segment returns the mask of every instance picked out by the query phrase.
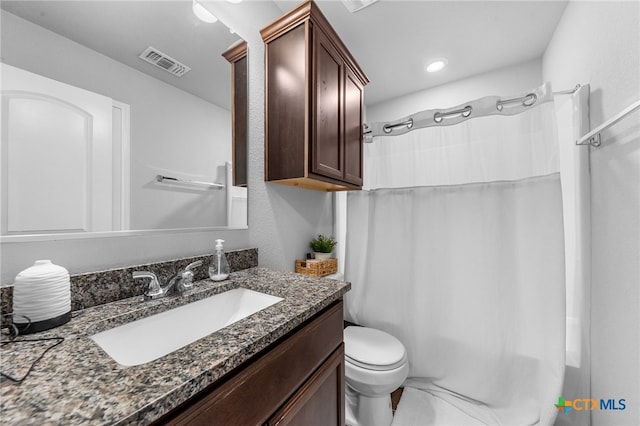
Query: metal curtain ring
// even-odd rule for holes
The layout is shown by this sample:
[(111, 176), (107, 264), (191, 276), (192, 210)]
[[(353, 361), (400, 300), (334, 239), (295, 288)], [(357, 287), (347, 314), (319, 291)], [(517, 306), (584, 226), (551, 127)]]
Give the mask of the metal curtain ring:
[(528, 107), (534, 105), (537, 100), (537, 98), (536, 94), (532, 93), (531, 93), (527, 95), (521, 104)]
[(438, 112), (434, 113), (433, 119), (437, 123), (441, 123), (444, 117), (453, 117), (460, 114), (464, 118), (468, 118), (472, 112), (472, 108), (469, 104), (462, 109), (450, 111), (443, 113)]
[(386, 134), (391, 133), (394, 129), (405, 126), (406, 126), (408, 130), (412, 128), (414, 123), (412, 118), (409, 118), (409, 119), (403, 122), (392, 124), (388, 124), (383, 126), (383, 130)]

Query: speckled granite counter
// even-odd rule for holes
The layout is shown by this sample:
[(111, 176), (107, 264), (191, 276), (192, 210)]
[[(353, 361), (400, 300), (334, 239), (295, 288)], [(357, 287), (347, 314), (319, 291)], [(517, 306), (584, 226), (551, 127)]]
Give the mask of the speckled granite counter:
[[(173, 409), (343, 296), (351, 288), (348, 283), (259, 268), (232, 273), (229, 281), (215, 283), (209, 280), (199, 281), (187, 295), (144, 302), (140, 296), (87, 309), (63, 326), (25, 338), (63, 336), (65, 342), (48, 352), (22, 384), (15, 384), (4, 378), (0, 386), (0, 421), (1, 425), (147, 424)], [(242, 287), (284, 298), (282, 301), (159, 359), (140, 366), (124, 367), (116, 363), (90, 339), (89, 334), (236, 287)], [(23, 342), (2, 346), (2, 372), (21, 377), (31, 363), (52, 342), (34, 343)]]

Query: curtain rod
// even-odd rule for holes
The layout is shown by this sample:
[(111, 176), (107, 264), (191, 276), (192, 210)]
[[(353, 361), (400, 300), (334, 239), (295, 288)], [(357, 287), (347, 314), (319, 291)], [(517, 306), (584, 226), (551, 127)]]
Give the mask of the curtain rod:
[(581, 85), (580, 84), (576, 84), (576, 86), (572, 89), (570, 89), (562, 91), (554, 91), (553, 93), (554, 95), (573, 94), (579, 89), (580, 89)]
[[(578, 84), (572, 89), (553, 92), (549, 92), (550, 85), (546, 84), (520, 97), (504, 99), (495, 96), (482, 98), (478, 100), (469, 102), (453, 109), (443, 110), (429, 110), (416, 113), (395, 123), (374, 123), (363, 125), (364, 142), (372, 143), (375, 136), (393, 136), (403, 134), (415, 129), (441, 125), (453, 125), (470, 118), (474, 109), (479, 109), (482, 115), (511, 115), (521, 112), (525, 109), (532, 106), (538, 101), (542, 102), (551, 101), (551, 95), (573, 94), (582, 86)], [(506, 105), (510, 107), (505, 109)]]
[(595, 129), (591, 131), (576, 141), (576, 145), (584, 146), (588, 146), (599, 147), (601, 144), (601, 132), (606, 129), (610, 127), (619, 121), (632, 112), (636, 109), (640, 108), (640, 100), (632, 104), (616, 115), (603, 123)]

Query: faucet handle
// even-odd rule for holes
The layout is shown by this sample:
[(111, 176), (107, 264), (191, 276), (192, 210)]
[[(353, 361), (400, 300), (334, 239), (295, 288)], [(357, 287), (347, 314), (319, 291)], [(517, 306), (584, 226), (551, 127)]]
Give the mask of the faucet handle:
[(181, 282), (183, 289), (187, 290), (193, 287), (193, 282), (194, 274), (192, 269), (198, 267), (202, 265), (202, 260), (194, 262), (190, 264), (185, 268), (181, 274), (181, 278), (182, 278)]
[(153, 272), (145, 271), (135, 271), (131, 274), (133, 279), (146, 278), (150, 278), (149, 286), (147, 290), (144, 294), (145, 299), (151, 299), (156, 298), (162, 296), (164, 292), (158, 281), (157, 276)]

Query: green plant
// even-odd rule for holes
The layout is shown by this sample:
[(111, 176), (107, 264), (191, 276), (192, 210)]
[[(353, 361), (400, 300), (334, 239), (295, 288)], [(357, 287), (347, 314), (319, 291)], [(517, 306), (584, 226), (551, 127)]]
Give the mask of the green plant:
[(310, 247), (314, 252), (325, 253), (329, 253), (333, 252), (334, 247), (336, 246), (337, 242), (333, 237), (329, 237), (319, 234), (316, 238), (312, 239), (310, 243)]

